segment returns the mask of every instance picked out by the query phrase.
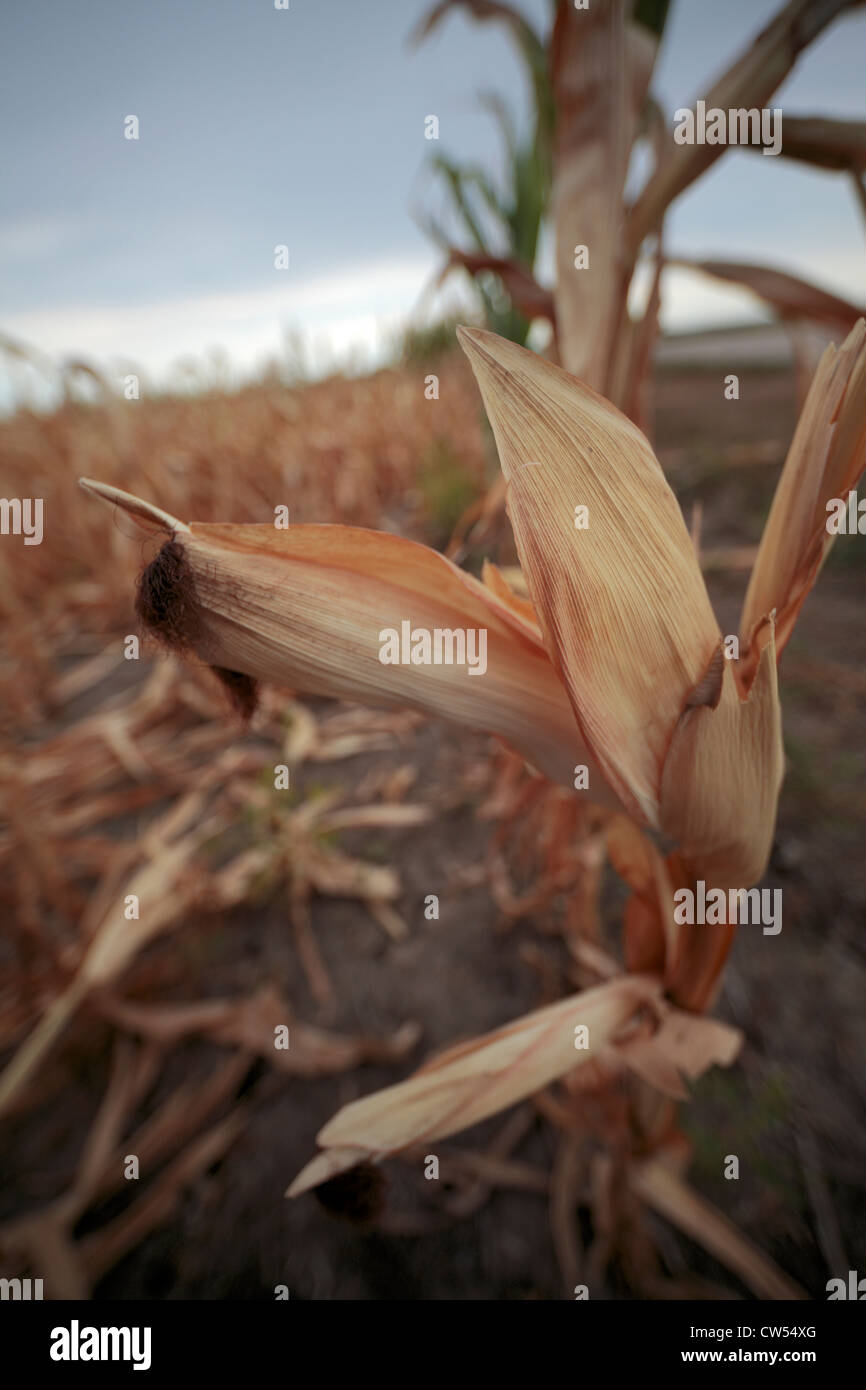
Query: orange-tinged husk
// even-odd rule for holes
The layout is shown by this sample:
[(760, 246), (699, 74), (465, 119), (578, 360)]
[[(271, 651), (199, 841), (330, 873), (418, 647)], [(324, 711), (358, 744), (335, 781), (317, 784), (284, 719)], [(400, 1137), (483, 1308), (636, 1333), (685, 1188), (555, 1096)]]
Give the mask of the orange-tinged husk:
[[(323, 1149), (345, 1152), (347, 1168), (363, 1157), (381, 1157), (417, 1142), (444, 1138), (472, 1125), (538, 1091), (553, 1080), (598, 1055), (624, 1025), (647, 1007), (661, 1003), (660, 982), (634, 977), (620, 978), (529, 1014), (489, 1034), (457, 1046), (436, 1057), (407, 1080), (344, 1106), (316, 1136)], [(323, 1180), (323, 1172), (334, 1160), (320, 1154), (295, 1180), (287, 1195), (296, 1195)], [(575, 1027), (586, 1026), (587, 1047), (575, 1047)]]
[(845, 501), (866, 466), (866, 322), (859, 319), (840, 349), (828, 345), (816, 370), (775, 494), (744, 603), (740, 627), (744, 656), (743, 676), (748, 679), (759, 655), (754, 635), (765, 618), (775, 611), (776, 645), (779, 656), (836, 537), (827, 530), (827, 501), (836, 498)]
[[(507, 601), (431, 549), (394, 535), (335, 525), (302, 525), (279, 530), (272, 525), (184, 524), (108, 486), (82, 482), (107, 502), (116, 503), (147, 530), (171, 528), (172, 541), (180, 547), (194, 591), (196, 655), (213, 666), (308, 693), (350, 699), (370, 704), (413, 708), (500, 736), (552, 780), (572, 786), (575, 764), (594, 765), (583, 745), (569, 703), (524, 603)], [(468, 664), (386, 665), (379, 660), (384, 629), (400, 630), (405, 620), (415, 629), (485, 629), (486, 671), (470, 676)], [(603, 778), (589, 773), (596, 800), (607, 793)]]
[(612, 818), (606, 830), (606, 844), (609, 860), (616, 871), (633, 891), (624, 908), (624, 952), (627, 969), (633, 973), (653, 972), (662, 974), (667, 983), (676, 969), (686, 943), (686, 928), (674, 920), (674, 889), (668, 864), (652, 840), (630, 819), (621, 815)]
[[(300, 1173), (286, 1194), (294, 1197), (364, 1160), (377, 1160), (415, 1144), (440, 1140), (469, 1127), (531, 1095), (589, 1061), (604, 1061), (634, 1069), (665, 1094), (682, 1095), (681, 1073), (695, 1078), (714, 1063), (729, 1065), (740, 1047), (740, 1033), (726, 1025), (672, 1011), (662, 997), (662, 982), (656, 978), (625, 975), (531, 1013), (491, 1033), (456, 1046), (431, 1060), (408, 1079), (343, 1107), (316, 1136), (323, 1150)], [(587, 1029), (576, 1046), (576, 1028), (583, 1026)]]
[[(661, 770), (676, 723), (708, 668), (721, 637), (680, 508), (644, 435), (612, 405), (576, 379), (541, 358), (486, 331), (460, 329), (458, 333), (478, 379), (508, 485), (508, 507), (522, 567), (553, 662), (567, 690), (585, 740), (623, 804), (637, 819), (658, 827)], [(588, 528), (575, 526), (578, 506), (588, 507)]]
[(685, 710), (674, 732), (662, 775), (661, 822), (663, 830), (679, 843), (681, 857), (694, 873), (716, 888), (747, 888), (762, 878), (771, 849), (779, 791), (784, 773), (784, 754), (772, 622), (763, 633), (763, 647), (754, 680), (746, 698), (742, 698), (730, 661), (724, 663), (719, 703)]

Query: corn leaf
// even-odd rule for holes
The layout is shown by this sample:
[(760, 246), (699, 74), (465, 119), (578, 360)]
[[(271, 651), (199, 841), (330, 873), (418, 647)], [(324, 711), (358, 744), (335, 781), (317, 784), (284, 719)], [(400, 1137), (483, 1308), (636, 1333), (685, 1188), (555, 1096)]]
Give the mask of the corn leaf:
[[(481, 330), (460, 329), (458, 334), (476, 372), (508, 485), (508, 509), (521, 562), (553, 663), (567, 690), (583, 735), (621, 801), (640, 820), (657, 826), (661, 768), (673, 730), (688, 699), (706, 671), (720, 636), (680, 509), (643, 434), (613, 406), (565, 372), (533, 354)], [(578, 529), (577, 506), (587, 507), (588, 526)]]
[(845, 501), (866, 466), (866, 322), (859, 320), (839, 349), (829, 345), (819, 363), (777, 487), (744, 603), (740, 626), (741, 642), (753, 648), (753, 637), (769, 613), (775, 611), (776, 645), (781, 654), (797, 618), (836, 537), (827, 529), (829, 500)]
[(528, 320), (545, 318), (554, 323), (554, 298), (551, 292), (538, 284), (529, 269), (515, 261), (487, 254), (476, 254), (463, 252), (456, 248), (450, 248), (448, 265), (445, 272), (454, 267), (462, 267), (475, 277), (486, 271), (497, 275), (505, 287), (516, 309)]
[(708, 276), (741, 285), (765, 301), (784, 320), (809, 320), (846, 333), (866, 310), (799, 277), (768, 267), (746, 263), (728, 262), (712, 260), (695, 261), (679, 257), (667, 260), (667, 264), (697, 271)]
[[(790, 115), (786, 112), (784, 116), (781, 153), (784, 157), (832, 170), (866, 170), (866, 122), (841, 120), (815, 116), (801, 117)], [(750, 145), (744, 148), (757, 152), (759, 147)]]

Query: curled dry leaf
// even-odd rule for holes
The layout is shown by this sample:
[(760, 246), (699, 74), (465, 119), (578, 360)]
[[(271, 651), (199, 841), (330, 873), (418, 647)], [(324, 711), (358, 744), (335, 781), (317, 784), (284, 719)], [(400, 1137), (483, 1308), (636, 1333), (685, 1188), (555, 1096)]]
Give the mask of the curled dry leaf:
[(747, 592), (740, 623), (741, 643), (752, 645), (752, 637), (768, 613), (775, 611), (776, 644), (781, 655), (799, 614), (836, 537), (827, 528), (827, 503), (832, 498), (846, 499), (866, 466), (866, 322), (859, 320), (840, 348), (830, 345), (823, 354), (811, 385), (776, 491)]
[[(500, 1030), (454, 1047), (432, 1059), (406, 1081), (345, 1106), (316, 1137), (324, 1150), (297, 1177), (287, 1194), (294, 1197), (362, 1160), (379, 1159), (415, 1144), (445, 1138), (543, 1089), (551, 1082), (599, 1059), (624, 1063), (664, 1093), (679, 1098), (685, 1094), (680, 1075), (696, 1078), (712, 1064), (730, 1065), (741, 1046), (741, 1034), (730, 1026), (670, 1009), (663, 1001), (660, 982), (649, 977), (620, 976), (599, 986), (531, 1013)], [(579, 1024), (588, 1028), (588, 1047), (576, 1048), (575, 1031)]]
[(729, 1067), (738, 1055), (744, 1037), (739, 1030), (721, 1021), (670, 1008), (664, 1011), (661, 1022), (652, 1034), (617, 1044), (617, 1055), (627, 1066), (658, 1091), (677, 1100), (686, 1100), (689, 1094), (682, 1077), (695, 1081), (713, 1065)]
[(724, 663), (720, 696), (715, 707), (704, 704), (685, 709), (674, 730), (663, 769), (661, 791), (661, 818), (667, 832), (680, 844), (683, 859), (692, 866), (696, 874), (720, 889), (755, 883), (763, 875), (772, 844), (778, 797), (785, 769), (775, 651), (771, 622), (755, 678), (744, 700), (741, 696), (731, 663)]
[(741, 285), (768, 303), (783, 320), (806, 320), (822, 324), (833, 331), (847, 333), (864, 312), (863, 308), (800, 278), (773, 268), (754, 264), (708, 260), (699, 261), (679, 257), (669, 259), (667, 264), (696, 271), (710, 277)]
[[(357, 1162), (359, 1153), (368, 1158), (382, 1157), (420, 1141), (445, 1138), (535, 1093), (553, 1080), (596, 1056), (632, 1018), (661, 999), (659, 983), (635, 977), (620, 978), (537, 1011), (497, 1031), (452, 1048), (432, 1060), (406, 1081), (344, 1107), (316, 1137), (327, 1152), (312, 1161), (293, 1183), (288, 1195), (296, 1195)], [(575, 1048), (575, 1026), (587, 1026), (589, 1047)]]

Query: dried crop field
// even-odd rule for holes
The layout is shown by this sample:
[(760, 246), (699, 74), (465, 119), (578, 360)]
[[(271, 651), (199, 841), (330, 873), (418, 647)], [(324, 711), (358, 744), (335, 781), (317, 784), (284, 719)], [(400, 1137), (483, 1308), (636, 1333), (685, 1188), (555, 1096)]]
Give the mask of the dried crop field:
[[(411, 1146), (384, 1164), (385, 1190), (343, 1180), (287, 1202), (283, 1193), (315, 1151), (315, 1135), (342, 1105), (408, 1077), (427, 1056), (606, 979), (619, 948), (625, 888), (609, 864), (609, 822), (536, 776), (494, 740), (402, 709), (376, 710), (267, 685), (247, 727), (206, 665), (161, 652), (146, 636), (132, 660), (134, 582), (154, 550), (119, 511), (97, 506), (76, 485), (84, 473), (197, 522), (268, 522), (283, 504), (295, 523), (337, 522), (392, 532), (443, 549), (463, 518), (455, 554), (475, 574), (486, 557), (509, 573), (517, 561), (507, 520), (484, 501), (496, 475), (495, 453), (470, 367), (457, 350), (367, 377), (288, 386), (272, 381), (234, 393), (84, 405), (73, 395), (51, 416), (22, 412), (0, 424), (5, 492), (45, 498), (45, 543), (0, 551), (2, 770), (0, 993), (1, 1102), (0, 1273), (23, 1276), (51, 1264), (53, 1297), (270, 1299), (283, 1283), (295, 1298), (563, 1298), (581, 1281), (605, 1298), (820, 1296), (831, 1273), (863, 1266), (863, 1135), (850, 1122), (863, 1100), (863, 984), (866, 639), (862, 621), (863, 553), (841, 536), (781, 662), (787, 773), (766, 885), (784, 888), (785, 926), (778, 939), (741, 927), (715, 1012), (745, 1036), (738, 1060), (697, 1080), (676, 1129), (691, 1188), (669, 1191), (655, 1173), (633, 1182), (597, 1139), (626, 1122), (625, 1100), (603, 1075), (582, 1082), (579, 1128), (567, 1079), (452, 1137)], [(655, 447), (694, 534), (722, 631), (734, 631), (749, 569), (798, 412), (790, 373), (742, 367), (739, 404), (725, 402), (717, 371), (657, 371), (653, 386)], [(740, 1156), (740, 1182), (723, 1178), (727, 1154)], [(439, 400), (424, 398), (427, 371), (439, 374)], [(424, 1178), (429, 1152), (439, 1156), (440, 1181)], [(150, 904), (139, 919), (123, 910), (135, 896)], [(129, 1154), (142, 1165), (138, 1182), (123, 1176)]]

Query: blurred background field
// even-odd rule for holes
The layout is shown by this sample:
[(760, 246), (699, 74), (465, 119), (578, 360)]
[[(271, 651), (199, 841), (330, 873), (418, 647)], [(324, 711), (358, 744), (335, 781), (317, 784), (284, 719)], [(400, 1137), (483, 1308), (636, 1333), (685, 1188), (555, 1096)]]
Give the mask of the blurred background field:
[[(561, 1298), (571, 1255), (562, 1209), (562, 1135), (534, 1102), (440, 1145), (441, 1182), (424, 1181), (422, 1155), (389, 1162), (385, 1209), (367, 1226), (353, 1226), (309, 1197), (287, 1203), (283, 1190), (314, 1149), (315, 1132), (342, 1102), (403, 1077), (425, 1055), (592, 981), (579, 939), (615, 946), (622, 895), (591, 823), (575, 829), (570, 798), (537, 782), (489, 739), (449, 730), (412, 714), (385, 714), (270, 690), (250, 729), (243, 730), (209, 672), (142, 646), (141, 660), (124, 660), (135, 578), (150, 549), (76, 487), (84, 471), (196, 520), (266, 521), (283, 498), (294, 521), (338, 521), (391, 529), (441, 547), (493, 478), (492, 446), (468, 365), (453, 347), (419, 364), (412, 335), (394, 365), (367, 378), (260, 384), (238, 392), (84, 404), (73, 397), (50, 416), (23, 411), (0, 424), (7, 493), (44, 496), (50, 541), (19, 554), (3, 543), (2, 972), (0, 1039), (6, 1058), (76, 984), (88, 942), (102, 932), (110, 958), (107, 977), (71, 1008), (3, 1122), (0, 1246), (4, 1274), (49, 1269), (54, 1291), (100, 1296), (269, 1298), (281, 1282), (298, 1298)], [(784, 887), (784, 931), (778, 940), (742, 927), (719, 1007), (747, 1036), (740, 1063), (701, 1082), (683, 1120), (693, 1151), (692, 1181), (816, 1298), (832, 1271), (863, 1264), (863, 1129), (852, 1122), (863, 1101), (864, 732), (863, 558), (855, 538), (841, 538), (782, 665), (788, 771), (768, 885)], [(733, 631), (747, 571), (797, 413), (790, 367), (743, 367), (739, 404), (724, 401), (718, 370), (666, 364), (654, 374), (656, 445), (687, 516), (699, 528), (707, 580), (723, 626)], [(655, 1297), (661, 1285), (711, 1298), (748, 1294), (707, 1255), (654, 1217), (636, 1217), (629, 1266), (606, 1275), (607, 1295)], [(136, 942), (134, 921), (105, 922), (144, 865), (166, 911), (158, 934)], [(502, 515), (469, 525), (462, 563), (516, 559)], [(728, 1153), (742, 1160), (737, 1191), (720, 1176)], [(440, 403), (424, 399), (427, 370), (440, 376)], [(141, 1181), (121, 1177), (126, 1155), (140, 1155)], [(290, 767), (291, 791), (274, 791), (273, 767)], [(273, 1027), (289, 1024), (290, 1050), (273, 1050)], [(426, 895), (440, 896), (439, 920), (424, 918)]]

